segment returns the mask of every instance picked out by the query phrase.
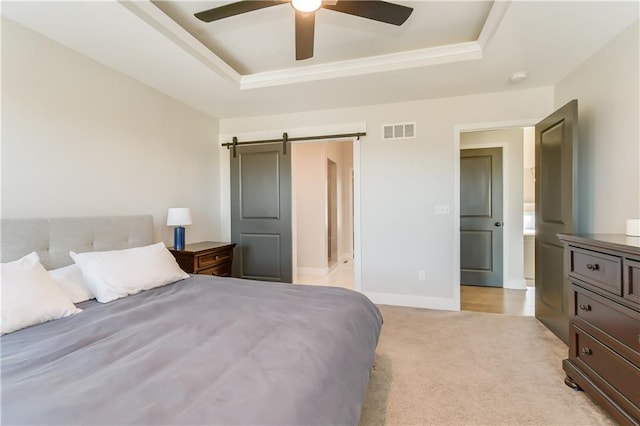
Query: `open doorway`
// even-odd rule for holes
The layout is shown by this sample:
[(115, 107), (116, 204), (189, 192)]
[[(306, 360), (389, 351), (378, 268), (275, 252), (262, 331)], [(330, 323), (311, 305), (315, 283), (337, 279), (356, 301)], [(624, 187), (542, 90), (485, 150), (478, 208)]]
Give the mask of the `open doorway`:
[(295, 255), (297, 272), (293, 282), (299, 284), (329, 285), (354, 289), (354, 240), (353, 141), (348, 141), (296, 143), (292, 145), (293, 179), (293, 205), (295, 220)]
[[(489, 149), (499, 148), (503, 153), (501, 161), (503, 202), (501, 215), (502, 220), (490, 221), (489, 225), (494, 226), (500, 225), (503, 248), (500, 261), (502, 279), (495, 282), (493, 287), (468, 286), (462, 279), (460, 289), (461, 309), (465, 310), (533, 316), (535, 312), (535, 288), (526, 286), (525, 269), (525, 252), (526, 248), (525, 233), (525, 200), (531, 203), (528, 197), (531, 182), (527, 179), (531, 174), (530, 167), (525, 160), (525, 151), (533, 146), (534, 131), (532, 127), (509, 127), (499, 129), (464, 131), (460, 132), (460, 152), (470, 150), (479, 152)], [(463, 207), (469, 199), (463, 200), (462, 181), (464, 171), (461, 164), (460, 174), (461, 196), (460, 204), (461, 224), (460, 244), (461, 256), (461, 278), (466, 276), (462, 253), (470, 250), (463, 237), (462, 221)], [(491, 189), (487, 189), (487, 195), (491, 193)]]

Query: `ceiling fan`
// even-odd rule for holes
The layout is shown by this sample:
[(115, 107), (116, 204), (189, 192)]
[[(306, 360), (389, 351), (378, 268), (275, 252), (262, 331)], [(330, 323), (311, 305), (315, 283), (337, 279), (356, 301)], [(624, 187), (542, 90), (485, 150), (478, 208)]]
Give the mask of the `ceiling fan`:
[(205, 22), (210, 22), (268, 7), (290, 3), (295, 10), (295, 26), (296, 60), (301, 60), (313, 57), (314, 43), (315, 13), (320, 8), (331, 10), (398, 26), (402, 25), (412, 13), (413, 8), (380, 0), (264, 0), (246, 0), (232, 3), (196, 13), (195, 17)]

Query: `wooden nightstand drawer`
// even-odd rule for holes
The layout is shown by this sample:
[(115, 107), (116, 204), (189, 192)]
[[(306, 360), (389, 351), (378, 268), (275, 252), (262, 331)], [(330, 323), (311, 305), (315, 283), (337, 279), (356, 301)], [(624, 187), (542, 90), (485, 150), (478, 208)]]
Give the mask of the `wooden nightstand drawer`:
[(198, 268), (209, 268), (213, 266), (221, 264), (230, 262), (233, 253), (226, 249), (224, 250), (218, 251), (205, 254), (197, 257), (197, 264)]
[(226, 263), (217, 266), (199, 271), (198, 273), (201, 274), (220, 276), (231, 276), (231, 263)]
[(211, 242), (206, 242), (187, 244), (184, 250), (179, 250), (169, 249), (176, 259), (181, 268), (188, 273), (197, 274), (204, 274), (222, 276), (230, 276), (232, 271), (233, 251), (235, 244), (231, 243)]
[(603, 253), (580, 249), (575, 247), (570, 247), (569, 276), (570, 276), (622, 297), (622, 258), (610, 255)]

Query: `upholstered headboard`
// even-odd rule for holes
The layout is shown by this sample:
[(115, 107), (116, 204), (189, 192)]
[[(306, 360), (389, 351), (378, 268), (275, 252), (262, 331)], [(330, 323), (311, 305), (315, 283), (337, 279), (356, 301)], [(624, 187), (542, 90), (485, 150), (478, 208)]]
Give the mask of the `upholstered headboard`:
[(6, 262), (16, 260), (33, 251), (37, 252), (43, 265), (48, 269), (54, 269), (74, 263), (69, 255), (69, 251), (80, 252), (122, 249), (153, 244), (153, 218), (149, 215), (138, 216), (90, 217), (68, 218), (2, 219), (0, 231), (1, 250), (0, 255), (2, 262)]

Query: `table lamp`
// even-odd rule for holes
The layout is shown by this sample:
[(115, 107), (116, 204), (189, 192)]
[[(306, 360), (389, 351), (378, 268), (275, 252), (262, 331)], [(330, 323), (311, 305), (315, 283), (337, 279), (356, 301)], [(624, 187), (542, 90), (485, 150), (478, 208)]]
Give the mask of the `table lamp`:
[(169, 208), (167, 218), (167, 226), (174, 226), (174, 248), (177, 250), (184, 250), (185, 246), (185, 225), (190, 225), (193, 223), (191, 213), (189, 208)]

